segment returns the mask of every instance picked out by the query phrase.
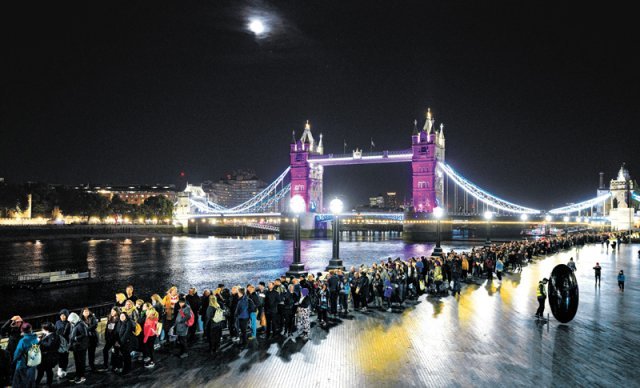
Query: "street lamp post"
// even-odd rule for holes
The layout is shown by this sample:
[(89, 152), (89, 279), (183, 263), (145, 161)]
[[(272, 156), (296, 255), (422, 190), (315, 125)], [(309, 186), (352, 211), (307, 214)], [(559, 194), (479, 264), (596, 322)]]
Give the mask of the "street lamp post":
[(331, 201), (329, 206), (330, 210), (334, 217), (333, 224), (333, 232), (332, 230), (333, 240), (332, 258), (329, 262), (329, 265), (327, 266), (327, 270), (336, 269), (344, 269), (343, 263), (339, 256), (339, 247), (340, 233), (339, 229), (340, 227), (339, 216), (343, 209), (343, 203), (340, 199), (336, 198)]
[(440, 207), (435, 207), (433, 210), (433, 214), (436, 219), (437, 223), (437, 234), (436, 245), (433, 251), (432, 256), (441, 257), (443, 256), (443, 252), (441, 246), (441, 235), (440, 220), (444, 214), (444, 210)]
[(545, 218), (545, 235), (548, 236), (550, 235), (550, 223), (552, 220), (552, 216), (550, 215), (546, 215)]
[(528, 215), (524, 213), (520, 215), (520, 219), (523, 223), (522, 227), (523, 229), (523, 239), (526, 240), (526, 236), (527, 236), (525, 232), (526, 226), (526, 222), (528, 219)]
[(287, 276), (293, 276), (297, 277), (301, 275), (307, 275), (304, 266), (301, 262), (300, 233), (301, 235), (300, 218), (300, 214), (305, 211), (306, 205), (304, 199), (299, 195), (294, 195), (290, 201), (290, 209), (295, 215), (294, 223), (293, 256), (293, 261), (287, 274)]
[(491, 227), (490, 223), (492, 218), (493, 218), (493, 212), (492, 212), (488, 210), (484, 213), (484, 217), (487, 222), (486, 226), (487, 226), (486, 234), (485, 247), (490, 247), (492, 243), (491, 240)]

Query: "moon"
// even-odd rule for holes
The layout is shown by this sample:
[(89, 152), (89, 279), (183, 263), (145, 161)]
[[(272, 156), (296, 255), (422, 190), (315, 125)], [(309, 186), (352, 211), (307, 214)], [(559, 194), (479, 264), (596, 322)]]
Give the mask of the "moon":
[(249, 30), (253, 32), (255, 35), (259, 35), (265, 32), (265, 26), (262, 21), (257, 19), (252, 19), (254, 20), (251, 20), (248, 26)]

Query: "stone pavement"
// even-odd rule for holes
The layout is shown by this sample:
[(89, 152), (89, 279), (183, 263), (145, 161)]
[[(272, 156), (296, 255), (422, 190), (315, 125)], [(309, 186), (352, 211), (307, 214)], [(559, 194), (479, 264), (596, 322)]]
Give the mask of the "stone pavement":
[[(422, 297), (403, 311), (354, 313), (324, 330), (314, 324), (309, 341), (268, 342), (261, 340), (243, 351), (227, 343), (218, 356), (209, 356), (203, 343), (197, 344), (190, 351), (190, 357), (182, 360), (168, 352), (159, 352), (155, 370), (146, 370), (138, 363), (130, 375), (122, 377), (109, 373), (88, 374), (87, 384), (98, 386), (181, 387), (273, 387), (284, 386), (307, 387), (392, 387), (545, 386), (640, 386), (640, 369), (637, 364), (640, 342), (639, 316), (640, 272), (639, 245), (623, 245), (618, 252), (607, 251), (599, 245), (589, 245), (578, 251), (574, 249), (537, 260), (523, 269), (522, 273), (506, 275), (501, 283), (495, 280), (465, 286), (460, 297)], [(576, 318), (568, 324), (561, 324), (551, 316), (549, 325), (538, 324), (533, 318), (536, 309), (535, 288), (539, 279), (548, 276), (555, 265), (567, 262), (572, 255), (577, 263), (577, 276), (580, 288), (580, 304)], [(602, 287), (594, 287), (592, 268), (597, 260), (602, 266)], [(619, 269), (623, 269), (627, 277), (625, 293), (618, 292), (616, 277)], [(73, 385), (65, 380), (60, 385)]]

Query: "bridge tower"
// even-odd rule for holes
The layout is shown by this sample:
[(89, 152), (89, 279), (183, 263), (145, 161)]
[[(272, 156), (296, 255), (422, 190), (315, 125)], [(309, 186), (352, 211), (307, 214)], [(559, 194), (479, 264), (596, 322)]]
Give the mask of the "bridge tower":
[(432, 112), (429, 107), (426, 114), (426, 120), (423, 128), (420, 132), (417, 128), (417, 122), (414, 123), (414, 132), (412, 136), (412, 163), (413, 211), (419, 213), (424, 212), (430, 214), (435, 206), (444, 206), (444, 189), (443, 174), (436, 172), (437, 161), (444, 161), (445, 153), (445, 147), (444, 126), (440, 125), (440, 130), (436, 129)]
[(310, 212), (322, 211), (323, 207), (323, 167), (309, 162), (309, 155), (316, 154), (320, 155), (323, 154), (322, 134), (319, 135), (319, 140), (317, 145), (311, 131), (311, 126), (307, 120), (304, 131), (300, 139), (296, 140), (294, 130), (290, 151), (291, 196), (300, 195), (304, 198), (307, 207), (305, 211)]
[(633, 227), (634, 207), (631, 193), (637, 188), (637, 184), (630, 176), (628, 169), (623, 164), (618, 173), (616, 179), (611, 179), (609, 188), (612, 195), (607, 207), (609, 208), (609, 216), (613, 230), (629, 230)]

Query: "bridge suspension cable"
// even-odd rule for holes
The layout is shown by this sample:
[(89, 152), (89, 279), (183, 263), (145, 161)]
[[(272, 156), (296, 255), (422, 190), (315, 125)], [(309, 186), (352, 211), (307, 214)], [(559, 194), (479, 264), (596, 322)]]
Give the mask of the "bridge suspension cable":
[(439, 161), (438, 167), (443, 172), (457, 185), (473, 197), (489, 206), (506, 211), (506, 212), (520, 214), (536, 214), (540, 213), (540, 210), (530, 208), (518, 205), (502, 199), (489, 193), (472, 183), (455, 171), (455, 170), (445, 163)]
[(609, 192), (605, 194), (585, 201), (554, 209), (549, 211), (550, 214), (567, 214), (575, 212), (588, 208), (590, 208), (603, 202), (610, 198), (612, 194)]
[[(290, 192), (290, 184), (284, 185), (283, 182), (289, 173), (290, 167), (289, 167), (274, 180), (274, 181), (252, 198), (238, 205), (231, 208), (226, 208), (203, 197), (190, 197), (190, 204), (200, 212), (204, 213), (227, 214), (250, 213), (260, 212), (268, 209), (287, 196)], [(280, 190), (277, 186), (281, 186)]]

